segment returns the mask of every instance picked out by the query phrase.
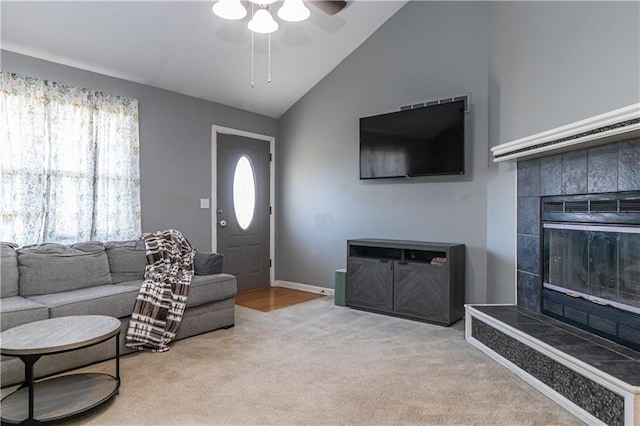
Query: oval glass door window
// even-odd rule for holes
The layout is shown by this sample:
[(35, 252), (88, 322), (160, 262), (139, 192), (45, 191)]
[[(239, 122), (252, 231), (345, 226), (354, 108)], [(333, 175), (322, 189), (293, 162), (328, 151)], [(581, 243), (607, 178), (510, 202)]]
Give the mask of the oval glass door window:
[(244, 154), (236, 164), (233, 180), (233, 201), (236, 219), (242, 230), (247, 230), (252, 222), (254, 216), (256, 193), (256, 185), (253, 167), (248, 157)]

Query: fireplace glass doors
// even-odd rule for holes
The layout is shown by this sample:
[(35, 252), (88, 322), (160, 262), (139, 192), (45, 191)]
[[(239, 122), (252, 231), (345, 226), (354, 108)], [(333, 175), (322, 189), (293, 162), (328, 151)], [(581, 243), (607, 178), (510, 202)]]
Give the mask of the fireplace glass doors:
[(580, 297), (602, 305), (610, 305), (620, 309), (640, 314), (640, 228), (631, 226), (588, 225), (567, 223), (543, 223), (543, 284), (545, 288), (561, 292), (573, 297)]
[(541, 313), (640, 351), (640, 190), (610, 193), (547, 196), (541, 198), (541, 244), (540, 275), (542, 283), (541, 296)]

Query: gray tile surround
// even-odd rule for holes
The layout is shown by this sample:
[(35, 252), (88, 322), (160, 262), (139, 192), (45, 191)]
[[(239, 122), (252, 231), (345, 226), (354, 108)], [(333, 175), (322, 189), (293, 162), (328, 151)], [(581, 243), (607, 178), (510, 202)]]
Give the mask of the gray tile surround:
[(618, 174), (618, 191), (635, 190), (640, 189), (640, 139), (630, 140), (631, 141), (620, 142), (618, 145), (618, 161), (619, 165)]
[(539, 274), (540, 239), (539, 236), (517, 234), (517, 270), (534, 274)]
[(518, 168), (517, 173), (518, 177), (517, 182), (517, 191), (518, 197), (525, 197), (540, 196), (540, 160), (536, 159), (520, 163), (518, 163)]
[[(635, 190), (640, 190), (640, 139), (633, 139), (601, 146), (568, 152), (531, 160), (517, 162), (517, 268), (518, 272), (517, 293), (517, 304), (540, 313), (540, 301), (539, 288), (541, 284), (539, 277), (539, 225), (533, 222), (539, 222), (539, 210), (540, 196), (566, 194), (564, 195)], [(537, 292), (532, 288), (534, 279)]]
[(545, 157), (541, 159), (540, 180), (540, 195), (544, 196), (557, 195), (561, 195), (562, 181), (562, 156), (558, 155), (550, 157)]
[(518, 270), (517, 273), (517, 305), (534, 312), (539, 312), (541, 304), (541, 289), (538, 274), (533, 274)]
[(587, 192), (588, 160), (587, 150), (580, 150), (562, 154), (562, 179), (561, 194), (581, 194)]
[(540, 229), (540, 197), (518, 197), (517, 202), (517, 215), (518, 219), (517, 226), (517, 234), (526, 235), (539, 235)]
[(587, 189), (589, 193), (610, 192), (617, 191), (618, 181), (618, 148), (616, 143), (588, 149), (588, 164)]

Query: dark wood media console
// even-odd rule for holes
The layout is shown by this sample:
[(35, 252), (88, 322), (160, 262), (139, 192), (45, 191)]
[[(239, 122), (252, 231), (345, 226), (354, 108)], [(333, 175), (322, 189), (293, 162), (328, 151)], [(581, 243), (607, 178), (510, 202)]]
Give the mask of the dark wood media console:
[(350, 307), (448, 326), (461, 319), (464, 314), (465, 284), (465, 246), (460, 244), (374, 239), (348, 240), (347, 255), (346, 304)]

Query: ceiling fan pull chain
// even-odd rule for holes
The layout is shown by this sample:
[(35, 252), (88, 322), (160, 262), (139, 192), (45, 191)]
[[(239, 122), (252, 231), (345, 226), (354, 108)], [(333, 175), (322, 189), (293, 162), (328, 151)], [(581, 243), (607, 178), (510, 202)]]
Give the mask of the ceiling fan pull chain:
[[(255, 32), (251, 31), (251, 88), (254, 88), (254, 33)], [(251, 3), (252, 15), (253, 17), (254, 11), (254, 7), (253, 3)]]
[(267, 82), (270, 83), (271, 81), (271, 33), (269, 33), (268, 36), (268, 77)]
[(254, 34), (252, 31), (251, 36), (251, 86), (253, 89), (254, 85)]

